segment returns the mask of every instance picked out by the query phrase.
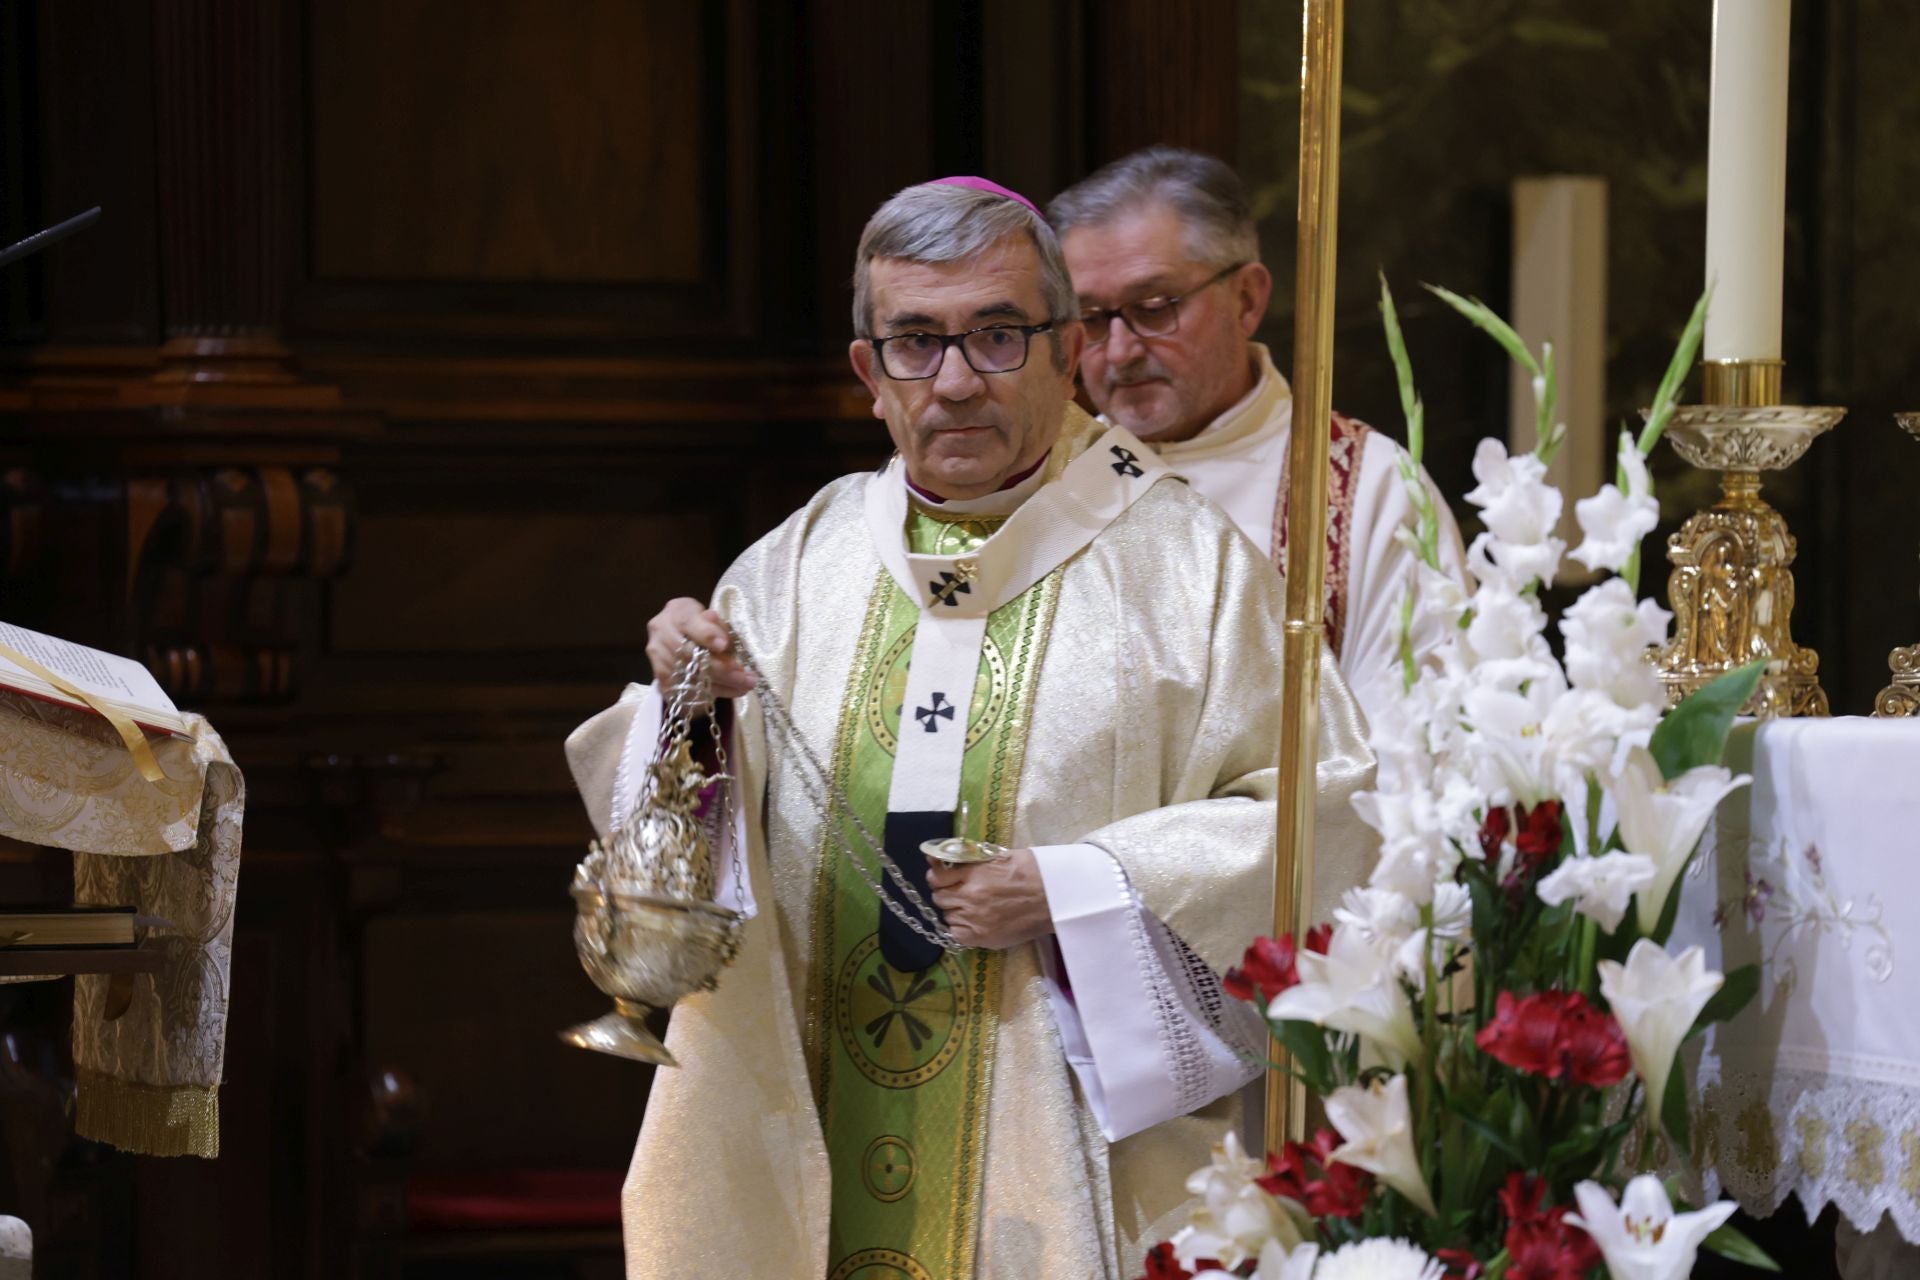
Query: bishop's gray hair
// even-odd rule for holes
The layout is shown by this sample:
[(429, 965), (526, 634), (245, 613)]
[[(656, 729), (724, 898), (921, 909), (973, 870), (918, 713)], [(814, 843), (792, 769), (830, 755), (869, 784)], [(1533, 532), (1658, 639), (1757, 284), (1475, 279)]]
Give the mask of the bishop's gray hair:
[(1058, 195), (1048, 206), (1048, 216), (1056, 232), (1063, 237), (1073, 226), (1101, 226), (1121, 215), (1158, 202), (1172, 208), (1186, 226), (1186, 253), (1196, 261), (1216, 268), (1260, 259), (1257, 229), (1245, 188), (1236, 171), (1219, 159), (1196, 151), (1157, 144), (1115, 160)]
[[(1040, 264), (1043, 301), (1048, 315), (1035, 319), (1065, 323), (1078, 317), (1078, 300), (1054, 232), (1041, 217), (1020, 202), (991, 192), (954, 184), (930, 183), (905, 188), (886, 201), (870, 218), (859, 242), (853, 281), (853, 321), (856, 334), (864, 336), (873, 332), (870, 268), (875, 258), (891, 258), (926, 264), (956, 263), (981, 253), (1008, 236), (1025, 233), (1036, 248)], [(1055, 339), (1055, 365), (1062, 363), (1064, 352)]]

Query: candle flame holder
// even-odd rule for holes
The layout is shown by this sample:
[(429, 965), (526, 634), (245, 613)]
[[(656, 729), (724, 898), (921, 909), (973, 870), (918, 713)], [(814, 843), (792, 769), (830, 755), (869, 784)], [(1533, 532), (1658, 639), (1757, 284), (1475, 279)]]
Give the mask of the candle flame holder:
[(1779, 405), (1779, 361), (1713, 362), (1706, 364), (1705, 393), (1715, 403), (1678, 407), (1665, 434), (1678, 454), (1695, 467), (1722, 471), (1722, 498), (1711, 507), (1695, 514), (1669, 540), (1669, 599), (1676, 621), (1674, 638), (1655, 657), (1670, 706), (1717, 677), (1761, 658), (1769, 664), (1742, 713), (1762, 718), (1828, 715), (1829, 703), (1818, 681), (1818, 653), (1795, 644), (1790, 633), (1795, 583), (1790, 569), (1798, 547), (1783, 517), (1760, 496), (1761, 472), (1787, 469), (1846, 414), (1844, 408)]

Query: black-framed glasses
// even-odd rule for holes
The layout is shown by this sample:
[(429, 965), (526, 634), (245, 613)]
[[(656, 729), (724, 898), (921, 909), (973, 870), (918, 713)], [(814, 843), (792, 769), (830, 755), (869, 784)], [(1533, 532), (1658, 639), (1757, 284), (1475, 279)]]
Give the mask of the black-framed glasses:
[(935, 376), (943, 365), (947, 349), (957, 344), (970, 368), (981, 374), (1011, 373), (1025, 367), (1033, 335), (1053, 330), (1054, 320), (1034, 325), (995, 325), (955, 334), (912, 332), (884, 337), (869, 337), (885, 374), (893, 380), (920, 380)]
[(1250, 264), (1246, 262), (1238, 262), (1221, 269), (1205, 281), (1177, 296), (1156, 296), (1132, 302), (1116, 308), (1084, 308), (1079, 318), (1086, 329), (1088, 345), (1098, 345), (1108, 341), (1112, 319), (1119, 318), (1137, 336), (1142, 338), (1164, 336), (1178, 331), (1178, 305)]

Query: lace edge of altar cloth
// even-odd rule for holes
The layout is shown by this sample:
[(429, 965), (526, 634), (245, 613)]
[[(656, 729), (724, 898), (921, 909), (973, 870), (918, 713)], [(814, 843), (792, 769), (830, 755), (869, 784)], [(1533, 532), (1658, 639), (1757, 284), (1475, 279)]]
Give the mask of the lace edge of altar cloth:
[(1861, 1232), (1870, 1232), (1886, 1216), (1907, 1242), (1920, 1242), (1920, 1085), (1857, 1079), (1779, 1066), (1764, 1074), (1732, 1071), (1710, 1052), (1701, 1060), (1693, 1119), (1694, 1158), (1681, 1174), (1697, 1204), (1729, 1196), (1754, 1217), (1771, 1216), (1790, 1195), (1798, 1195), (1810, 1222), (1831, 1203)]

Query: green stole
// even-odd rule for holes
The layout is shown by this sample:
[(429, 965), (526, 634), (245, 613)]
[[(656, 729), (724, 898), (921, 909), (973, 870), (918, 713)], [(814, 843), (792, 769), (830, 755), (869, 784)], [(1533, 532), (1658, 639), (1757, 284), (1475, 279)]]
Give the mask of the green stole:
[[(883, 905), (835, 844), (823, 848), (814, 905), (813, 1006), (808, 1022), (808, 1051), (832, 1178), (829, 1280), (967, 1280), (974, 1275), (987, 1118), (999, 995), (999, 953), (978, 948), (949, 954), (921, 973), (902, 973), (880, 958), (877, 928)], [(964, 835), (1008, 844), (1034, 680), (1057, 592), (1057, 570), (990, 615), (968, 722), (960, 792), (969, 812)], [(900, 723), (919, 608), (882, 568), (873, 587), (836, 737), (832, 769), (851, 806), (876, 834), (885, 824), (897, 735), (921, 729)], [(912, 506), (906, 535), (913, 554), (964, 554), (986, 540), (1003, 519), (941, 519)]]

